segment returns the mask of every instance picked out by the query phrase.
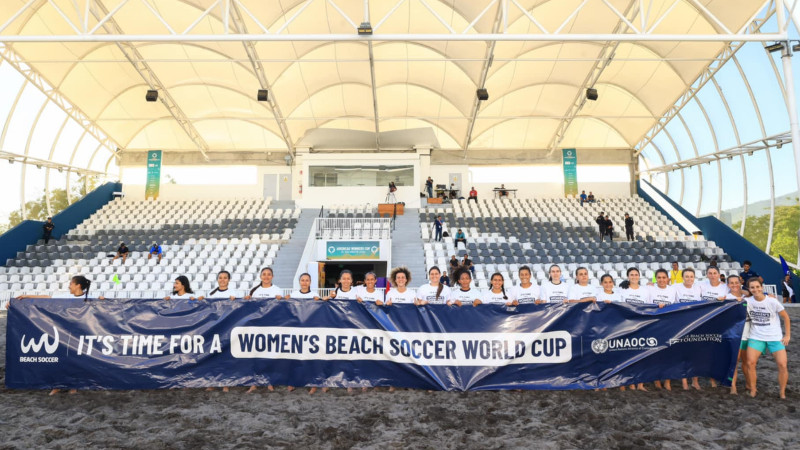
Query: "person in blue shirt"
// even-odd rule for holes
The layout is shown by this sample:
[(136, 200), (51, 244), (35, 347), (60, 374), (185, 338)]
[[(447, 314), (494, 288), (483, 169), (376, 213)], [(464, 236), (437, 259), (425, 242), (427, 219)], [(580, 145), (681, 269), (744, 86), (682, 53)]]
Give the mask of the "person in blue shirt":
[(429, 176), (426, 181), (425, 185), (425, 189), (429, 198), (433, 198), (433, 181), (431, 177)]
[(442, 236), (443, 224), (442, 215), (438, 216), (434, 223), (435, 233), (435, 240), (438, 241), (442, 241)]
[(580, 195), (580, 205), (583, 206), (583, 205), (587, 200), (587, 196), (584, 189)]
[(161, 263), (160, 262), (163, 256), (163, 252), (161, 246), (157, 243), (154, 242), (152, 246), (150, 248), (148, 256), (148, 261), (154, 255), (158, 256), (157, 257), (157, 263)]
[(743, 271), (739, 274), (744, 284), (751, 278), (758, 278), (763, 284), (763, 278), (759, 276), (756, 272), (751, 269), (752, 265), (751, 261), (746, 260), (742, 263)]
[(455, 243), (456, 245), (460, 242), (464, 244), (465, 247), (467, 243), (465, 235), (462, 229), (458, 229), (455, 238)]

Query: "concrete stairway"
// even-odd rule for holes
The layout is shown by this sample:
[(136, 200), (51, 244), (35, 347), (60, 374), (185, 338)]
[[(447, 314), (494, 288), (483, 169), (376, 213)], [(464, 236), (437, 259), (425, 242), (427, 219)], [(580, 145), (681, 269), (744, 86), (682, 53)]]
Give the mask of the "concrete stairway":
[(424, 284), (426, 279), (423, 243), (420, 230), (419, 213), (418, 209), (405, 208), (405, 215), (397, 216), (394, 230), (392, 233), (392, 258), (391, 265), (394, 267), (404, 265), (408, 267), (412, 274), (412, 279), (411, 286), (415, 287)]
[[(278, 251), (275, 261), (278, 263), (273, 267), (274, 273), (274, 284), (281, 288), (287, 289), (293, 287), (294, 277), (308, 238), (312, 226), (319, 213), (317, 209), (302, 209), (296, 226), (288, 243), (282, 244)], [(278, 208), (285, 208), (289, 206), (275, 206)]]

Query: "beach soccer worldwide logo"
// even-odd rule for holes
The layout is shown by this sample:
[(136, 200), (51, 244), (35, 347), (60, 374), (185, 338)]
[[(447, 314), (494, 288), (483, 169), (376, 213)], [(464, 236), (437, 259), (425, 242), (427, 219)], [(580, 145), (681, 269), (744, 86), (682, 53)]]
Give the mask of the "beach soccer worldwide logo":
[(594, 353), (598, 354), (605, 353), (608, 349), (608, 341), (604, 339), (597, 339), (592, 341), (591, 346), (592, 349)]
[(23, 333), (21, 340), (21, 347), (22, 353), (27, 354), (31, 351), (38, 353), (43, 347), (47, 354), (52, 354), (56, 352), (59, 344), (59, 334), (57, 328), (53, 326), (54, 334), (54, 338), (52, 342), (50, 342), (50, 337), (47, 333), (43, 333), (39, 339), (32, 338), (26, 342), (26, 337)]

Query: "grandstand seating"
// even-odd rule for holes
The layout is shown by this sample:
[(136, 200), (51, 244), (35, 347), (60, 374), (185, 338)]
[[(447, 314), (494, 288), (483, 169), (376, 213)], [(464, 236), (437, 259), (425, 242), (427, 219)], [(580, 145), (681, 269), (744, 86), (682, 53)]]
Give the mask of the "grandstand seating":
[[(448, 208), (438, 206), (426, 208), (420, 212), (420, 226), (425, 248), (426, 268), (436, 265), (447, 271), (449, 257), (454, 254), (460, 259), (466, 252), (474, 262), (476, 285), (486, 289), (491, 273), (500, 272), (507, 279), (518, 280), (518, 268), (522, 265), (529, 265), (538, 281), (545, 279), (549, 264), (560, 264), (568, 281), (578, 266), (587, 266), (593, 283), (597, 284), (601, 274), (610, 273), (618, 282), (622, 280), (628, 267), (636, 265), (648, 279), (655, 270), (662, 267), (669, 269), (672, 261), (679, 261), (681, 268), (691, 267), (704, 271), (711, 259), (716, 259), (723, 273), (734, 274), (739, 272), (740, 266), (738, 262), (731, 263), (729, 257), (712, 242), (698, 239), (683, 232), (665, 216), (640, 198), (607, 198), (601, 203), (580, 205), (578, 201), (567, 199), (492, 199), (475, 202), (457, 200)], [(606, 212), (614, 223), (614, 242), (599, 241), (595, 218), (602, 212)], [(439, 214), (445, 222), (444, 230), (450, 235), (441, 242), (433, 242), (432, 223)], [(636, 241), (626, 241), (623, 218), (626, 212), (634, 218)], [(459, 227), (467, 235), (467, 245), (455, 245), (453, 236)]]
[[(232, 272), (232, 288), (245, 289), (255, 285), (261, 267), (272, 265), (280, 245), (289, 239), (300, 213), (300, 209), (269, 209), (269, 200), (198, 201), (130, 201), (118, 199), (107, 205), (59, 240), (46, 245), (41, 242), (30, 246), (0, 269), (0, 291), (12, 296), (27, 294), (47, 294), (56, 291), (66, 291), (71, 275), (83, 274), (93, 281), (93, 294), (106, 296), (139, 298), (162, 297), (170, 290), (175, 276), (185, 274), (190, 278), (193, 288), (205, 293), (214, 287), (216, 272), (224, 269)], [(124, 266), (121, 259), (108, 263), (122, 241), (132, 250)], [(154, 242), (159, 242), (165, 255), (160, 265), (155, 258), (147, 260), (148, 248)], [(115, 274), (121, 280), (118, 285), (113, 280)]]

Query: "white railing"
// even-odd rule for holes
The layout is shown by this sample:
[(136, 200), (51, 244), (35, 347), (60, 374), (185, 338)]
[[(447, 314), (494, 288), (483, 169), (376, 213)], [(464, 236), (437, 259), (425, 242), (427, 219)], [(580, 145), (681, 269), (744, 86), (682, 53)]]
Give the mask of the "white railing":
[(391, 232), (390, 227), (391, 219), (383, 218), (317, 218), (315, 221), (317, 239), (357, 240), (362, 239), (390, 239)]
[[(315, 290), (320, 297), (320, 298), (324, 298), (330, 295), (335, 290), (332, 288), (322, 288)], [(283, 289), (283, 296), (289, 296), (294, 289)], [(376, 288), (376, 292), (382, 293), (386, 290), (383, 288)]]
[[(299, 276), (307, 271), (308, 262), (312, 260), (312, 257), (316, 248), (317, 240), (309, 238), (306, 243), (293, 279), (293, 283), (295, 287), (299, 287)], [(318, 223), (317, 221), (321, 219), (317, 219), (313, 222), (308, 236), (314, 236), (317, 231)]]
[[(778, 296), (778, 293), (776, 285), (768, 284), (764, 285), (763, 284), (765, 294)], [(782, 301), (782, 298), (778, 300)]]

